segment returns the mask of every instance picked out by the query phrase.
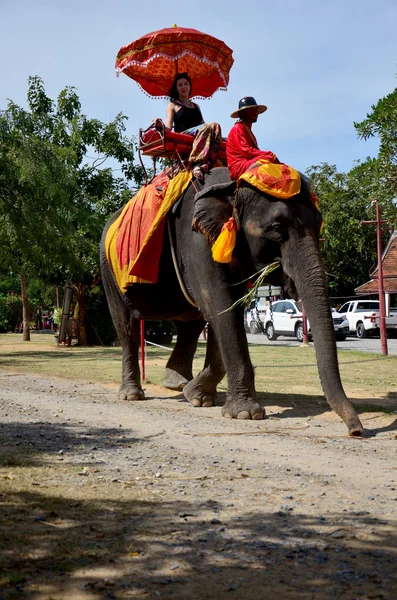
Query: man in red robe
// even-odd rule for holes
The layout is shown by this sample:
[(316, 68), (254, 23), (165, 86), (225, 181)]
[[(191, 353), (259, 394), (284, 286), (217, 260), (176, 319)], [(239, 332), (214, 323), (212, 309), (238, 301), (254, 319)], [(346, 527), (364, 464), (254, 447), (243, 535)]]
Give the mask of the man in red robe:
[(259, 149), (257, 141), (252, 131), (252, 124), (257, 121), (258, 115), (266, 111), (267, 107), (263, 105), (258, 105), (253, 97), (244, 97), (239, 102), (239, 108), (231, 114), (231, 118), (239, 118), (228, 135), (226, 148), (228, 168), (232, 179), (237, 180), (253, 163), (262, 158), (274, 163), (279, 162), (275, 154), (270, 151), (263, 151)]

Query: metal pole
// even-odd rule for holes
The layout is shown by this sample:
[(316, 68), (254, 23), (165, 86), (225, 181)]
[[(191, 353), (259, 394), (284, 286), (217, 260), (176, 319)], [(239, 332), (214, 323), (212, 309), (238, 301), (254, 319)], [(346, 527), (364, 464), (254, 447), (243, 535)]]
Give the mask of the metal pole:
[(376, 215), (377, 237), (378, 270), (379, 290), (380, 325), (380, 331), (381, 351), (383, 355), (388, 355), (387, 333), (386, 328), (386, 318), (385, 297), (383, 277), (382, 255), (381, 232), (381, 223), (379, 203), (377, 199), (375, 202), (376, 206)]

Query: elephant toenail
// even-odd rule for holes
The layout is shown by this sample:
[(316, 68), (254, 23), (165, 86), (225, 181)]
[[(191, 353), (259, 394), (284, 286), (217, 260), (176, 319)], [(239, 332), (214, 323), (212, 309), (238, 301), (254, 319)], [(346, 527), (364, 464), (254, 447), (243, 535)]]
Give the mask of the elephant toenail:
[(138, 401), (143, 399), (144, 397), (143, 395), (138, 393), (133, 393), (135, 394), (129, 394), (126, 398), (127, 401)]
[(232, 415), (228, 412), (224, 412), (226, 413), (223, 413), (223, 417), (227, 418), (228, 419), (232, 419)]
[(204, 407), (211, 407), (214, 405), (214, 401), (212, 397), (207, 396), (203, 398), (202, 405)]
[(260, 420), (264, 419), (266, 415), (265, 414), (264, 412), (258, 411), (252, 415), (252, 419), (255, 420)]
[(241, 419), (246, 420), (251, 418), (251, 416), (249, 412), (247, 411), (242, 411), (237, 414), (237, 419)]
[(197, 398), (193, 398), (195, 399), (192, 399), (191, 404), (195, 407), (201, 407), (202, 405), (201, 399)]

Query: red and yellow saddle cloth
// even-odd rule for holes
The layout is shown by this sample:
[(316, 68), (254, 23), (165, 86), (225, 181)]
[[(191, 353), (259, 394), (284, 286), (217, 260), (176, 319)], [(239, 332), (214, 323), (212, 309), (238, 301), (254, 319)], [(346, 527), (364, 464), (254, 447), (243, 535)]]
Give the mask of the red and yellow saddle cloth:
[(264, 159), (260, 159), (239, 177), (238, 183), (242, 180), (247, 181), (249, 184), (263, 192), (281, 199), (288, 199), (299, 193), (301, 188), (301, 178), (299, 172), (287, 165), (282, 163), (275, 164)]
[[(301, 189), (301, 177), (298, 171), (291, 167), (282, 163), (277, 164), (269, 162), (264, 159), (259, 159), (255, 164), (240, 176), (238, 183), (243, 179), (258, 189), (272, 196), (282, 199), (288, 199), (298, 194)], [(310, 198), (316, 209), (319, 211), (319, 201), (315, 194), (311, 192)], [(322, 221), (320, 232), (324, 229), (324, 221)]]
[(187, 187), (191, 179), (191, 173), (183, 171), (170, 180), (165, 172), (161, 173), (148, 184), (143, 186), (138, 192), (126, 205), (120, 215), (110, 227), (106, 236), (105, 245), (108, 262), (112, 269), (120, 289), (124, 293), (129, 285), (136, 283), (157, 283), (160, 259), (162, 247), (166, 214)]

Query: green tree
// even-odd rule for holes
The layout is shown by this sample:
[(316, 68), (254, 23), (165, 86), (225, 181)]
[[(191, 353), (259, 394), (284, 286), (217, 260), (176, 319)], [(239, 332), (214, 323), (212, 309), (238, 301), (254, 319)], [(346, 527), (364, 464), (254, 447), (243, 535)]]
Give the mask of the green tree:
[(378, 137), (380, 142), (378, 157), (379, 189), (386, 188), (391, 189), (395, 198), (397, 195), (397, 87), (392, 93), (381, 99), (371, 107), (371, 111), (363, 121), (354, 123), (354, 126), (360, 138), (366, 140), (372, 137)]
[(368, 271), (377, 261), (376, 226), (361, 226), (362, 221), (375, 219), (374, 199), (379, 200), (382, 218), (387, 222), (383, 229), (383, 246), (388, 239), (397, 219), (396, 199), (397, 195), (397, 88), (392, 93), (378, 101), (364, 121), (353, 124), (360, 138), (365, 140), (377, 136), (380, 144), (377, 158), (369, 158), (363, 162), (357, 162), (348, 173), (338, 173), (336, 167), (323, 163), (308, 169), (307, 173), (311, 178), (314, 189), (319, 198), (321, 211), (324, 217), (323, 244), (326, 269), (329, 275), (330, 295), (348, 296), (354, 294), (354, 288), (368, 280)]
[(71, 199), (75, 184), (72, 166), (73, 156), (69, 149), (60, 148), (30, 132), (32, 121), (28, 116), (23, 120), (24, 115), (11, 104), (8, 110), (0, 114), (0, 258), (2, 267), (19, 274), (22, 294), (24, 339), (29, 340), (30, 313), (27, 292), (27, 278), (35, 273), (44, 273), (51, 268), (52, 259), (61, 259), (60, 237), (68, 233), (68, 219), (64, 218), (65, 208), (72, 204)]
[(325, 163), (308, 169), (307, 173), (311, 179), (314, 190), (319, 199), (319, 206), (324, 219), (324, 227), (322, 231), (324, 260), (329, 280), (330, 296), (352, 296), (357, 286), (368, 280), (371, 268), (377, 261), (376, 226), (362, 226), (361, 221), (374, 220), (376, 212), (372, 202), (376, 196), (379, 200), (383, 218), (388, 219), (389, 225), (384, 228), (384, 244), (387, 241), (395, 220), (396, 210), (390, 191), (379, 186), (378, 172), (379, 164), (377, 159), (368, 159), (362, 163), (358, 162), (347, 174), (338, 172), (336, 166)]
[(373, 256), (367, 250), (373, 241), (373, 231), (369, 230), (364, 231), (359, 222), (367, 217), (367, 204), (361, 195), (356, 196), (349, 187), (349, 177), (344, 173), (339, 173), (335, 166), (323, 163), (318, 166), (311, 167), (307, 172), (311, 179), (314, 190), (319, 199), (319, 207), (324, 219), (324, 227), (322, 232), (324, 261), (329, 283), (330, 296), (348, 296), (353, 294), (356, 286), (367, 277), (369, 268), (373, 261)]
[[(24, 308), (24, 339), (29, 339), (29, 304), (27, 294), (27, 279), (34, 276), (53, 283), (62, 283), (67, 279), (74, 284), (80, 309), (82, 343), (85, 339), (85, 293), (98, 271), (98, 246), (102, 230), (108, 216), (132, 195), (131, 187), (139, 187), (144, 179), (142, 169), (134, 164), (134, 140), (125, 136), (125, 117), (121, 114), (108, 124), (89, 118), (82, 113), (79, 98), (73, 86), (63, 89), (55, 102), (46, 95), (43, 82), (39, 77), (30, 77), (28, 85), (28, 111), (11, 102), (0, 114), (0, 265), (19, 274)], [(103, 165), (110, 157), (121, 166), (117, 171)]]

